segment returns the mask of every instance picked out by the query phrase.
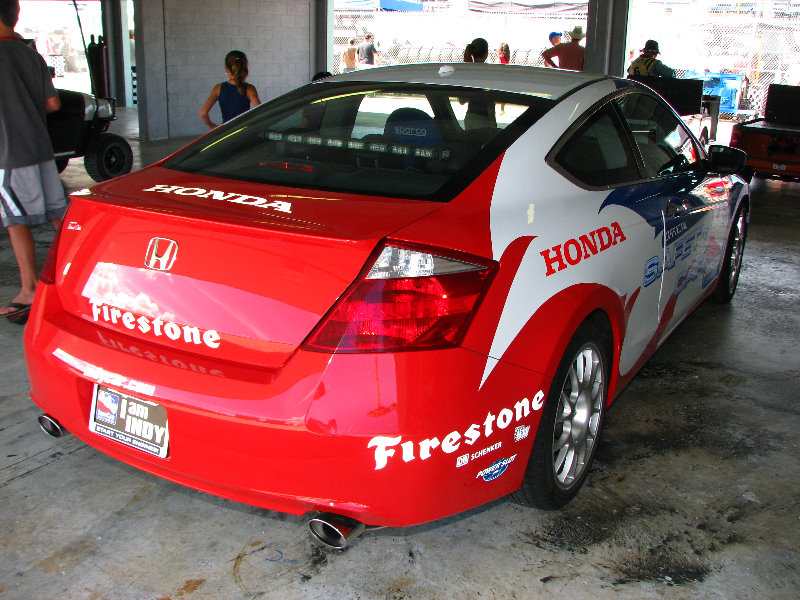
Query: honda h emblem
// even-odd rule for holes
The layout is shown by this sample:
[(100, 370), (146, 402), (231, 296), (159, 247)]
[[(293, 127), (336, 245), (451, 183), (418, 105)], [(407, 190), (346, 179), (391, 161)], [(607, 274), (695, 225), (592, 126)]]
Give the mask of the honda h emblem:
[(178, 245), (175, 241), (164, 238), (156, 238), (151, 239), (148, 246), (145, 259), (145, 266), (151, 269), (163, 271), (170, 270), (174, 262), (177, 255)]

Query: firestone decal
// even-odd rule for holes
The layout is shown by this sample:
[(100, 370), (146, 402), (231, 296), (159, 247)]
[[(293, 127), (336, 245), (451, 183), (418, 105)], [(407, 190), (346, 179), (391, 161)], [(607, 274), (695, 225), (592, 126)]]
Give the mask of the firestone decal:
[(133, 313), (90, 299), (93, 319), (97, 323), (102, 317), (103, 321), (121, 325), (130, 330), (138, 329), (141, 333), (150, 333), (156, 337), (164, 336), (173, 341), (181, 340), (186, 343), (198, 345), (203, 344), (213, 349), (219, 348), (221, 336), (217, 331), (213, 330), (202, 331), (197, 327), (186, 325), (182, 326), (170, 321), (166, 321), (157, 317), (153, 319), (143, 316), (137, 316)]
[(271, 200), (261, 197), (247, 195), (234, 192), (225, 192), (214, 190), (207, 190), (202, 188), (188, 187), (161, 184), (157, 184), (149, 188), (141, 190), (146, 191), (173, 194), (181, 196), (194, 196), (202, 198), (209, 198), (220, 201), (226, 201), (246, 205), (272, 209), (278, 211), (288, 213), (292, 213), (292, 206), (290, 202), (275, 200)]
[(540, 389), (532, 400), (524, 398), (515, 404), (513, 410), (509, 408), (504, 408), (496, 415), (489, 412), (482, 424), (472, 424), (463, 434), (453, 430), (441, 440), (437, 437), (427, 438), (416, 443), (412, 441), (402, 441), (402, 436), (391, 437), (385, 436), (375, 436), (368, 443), (367, 448), (375, 448), (374, 455), (376, 465), (375, 470), (383, 469), (388, 464), (388, 460), (396, 453), (395, 446), (401, 445), (403, 462), (409, 462), (416, 459), (415, 449), (419, 449), (419, 456), (420, 460), (426, 460), (432, 456), (432, 451), (439, 447), (444, 453), (451, 454), (458, 450), (462, 441), (469, 446), (473, 445), (482, 435), (487, 438), (491, 437), (495, 431), (493, 425), (502, 430), (506, 429), (513, 421), (517, 422), (528, 417), (531, 411), (538, 411), (543, 405), (544, 393)]
[(627, 239), (621, 227), (618, 222), (614, 222), (608, 227), (602, 227), (587, 234), (580, 235), (577, 239), (571, 239), (564, 243), (556, 245), (550, 249), (540, 252), (545, 261), (546, 269), (545, 275), (549, 276), (557, 272), (578, 264), (584, 259), (588, 259)]
[(225, 378), (226, 376), (224, 372), (220, 370), (211, 368), (207, 368), (201, 364), (197, 364), (166, 356), (162, 353), (156, 354), (148, 350), (144, 350), (134, 345), (107, 337), (99, 332), (96, 332), (100, 342), (107, 347), (141, 358), (146, 359), (161, 364), (185, 370), (203, 374), (209, 374), (218, 377)]

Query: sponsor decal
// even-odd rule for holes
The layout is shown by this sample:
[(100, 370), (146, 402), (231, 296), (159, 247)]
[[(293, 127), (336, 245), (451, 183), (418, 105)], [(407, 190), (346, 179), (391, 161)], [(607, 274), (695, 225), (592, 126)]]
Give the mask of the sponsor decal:
[(474, 460), (479, 458), (502, 447), (502, 442), (498, 442), (490, 446), (482, 449), (471, 454), (468, 453), (458, 457), (456, 463), (456, 468), (464, 466), (470, 462), (470, 460)]
[(272, 200), (260, 197), (242, 194), (234, 192), (225, 192), (195, 187), (186, 187), (161, 184), (157, 184), (153, 186), (142, 190), (148, 192), (156, 192), (176, 195), (181, 196), (195, 196), (201, 198), (206, 198), (251, 206), (256, 206), (281, 212), (288, 213), (292, 213), (292, 206), (290, 202), (279, 200)]
[[(668, 271), (683, 263), (694, 255), (698, 249), (705, 247), (709, 229), (704, 226), (699, 227), (693, 231), (680, 237), (686, 230), (686, 224), (681, 224), (665, 232), (668, 242), (664, 256), (663, 264), (660, 256), (654, 256), (647, 260), (644, 267), (643, 286), (647, 287), (659, 280), (665, 270)], [(703, 260), (695, 260), (688, 269), (683, 269), (681, 275), (678, 279), (674, 293), (677, 295), (685, 289), (689, 282), (697, 278), (700, 273), (705, 271), (705, 261), (703, 256)]]
[(428, 133), (427, 129), (423, 128), (411, 127), (395, 126), (394, 131), (396, 135), (410, 136), (421, 137), (426, 137)]
[(166, 356), (162, 353), (157, 354), (148, 350), (143, 350), (135, 345), (105, 336), (99, 332), (97, 332), (99, 340), (104, 346), (161, 364), (177, 368), (215, 376), (225, 378), (225, 374), (222, 370), (208, 368), (202, 365)]
[(668, 245), (683, 234), (688, 230), (688, 225), (685, 221), (681, 221), (681, 222), (669, 229), (665, 231), (665, 238)]
[(517, 455), (516, 454), (511, 457), (500, 459), (485, 469), (478, 472), (475, 478), (482, 478), (486, 482), (492, 481), (504, 474), (508, 467), (515, 459)]
[(590, 258), (626, 240), (626, 236), (618, 222), (614, 222), (608, 227), (602, 227), (586, 234), (581, 235), (576, 239), (571, 239), (562, 244), (557, 245), (540, 253), (544, 260), (546, 268), (545, 276), (549, 276), (557, 272), (578, 264), (582, 261)]
[(522, 426), (515, 427), (514, 436), (514, 441), (518, 442), (527, 438), (529, 434), (530, 430), (530, 425), (526, 425)]
[[(540, 389), (532, 399), (524, 398), (518, 402), (511, 408), (505, 408), (499, 411), (497, 415), (489, 412), (481, 424), (473, 423), (462, 433), (454, 430), (441, 439), (437, 436), (419, 441), (409, 440), (403, 441), (403, 436), (375, 436), (367, 444), (367, 448), (374, 448), (375, 470), (380, 470), (387, 466), (389, 459), (395, 456), (399, 445), (403, 461), (407, 463), (417, 459), (428, 460), (437, 449), (447, 454), (451, 454), (458, 451), (462, 443), (472, 447), (481, 437), (489, 438), (498, 430), (505, 430), (514, 422), (518, 422), (528, 417), (532, 411), (539, 411), (544, 403), (544, 393)], [(474, 454), (482, 455), (500, 447), (496, 443), (496, 448), (491, 446)], [(462, 466), (469, 461), (460, 455), (456, 463), (463, 462)]]
[(99, 390), (98, 393), (95, 415), (95, 421), (107, 423), (111, 425), (115, 425), (117, 420), (117, 411), (119, 406), (120, 400), (119, 394), (114, 394), (107, 390)]
[(159, 337), (164, 336), (173, 341), (181, 341), (187, 344), (204, 345), (213, 349), (219, 348), (221, 336), (216, 330), (201, 330), (197, 327), (186, 325), (181, 325), (157, 317), (153, 319), (127, 311), (90, 299), (93, 320), (96, 322), (102, 319), (105, 322), (122, 325), (129, 330), (138, 329), (141, 333)]

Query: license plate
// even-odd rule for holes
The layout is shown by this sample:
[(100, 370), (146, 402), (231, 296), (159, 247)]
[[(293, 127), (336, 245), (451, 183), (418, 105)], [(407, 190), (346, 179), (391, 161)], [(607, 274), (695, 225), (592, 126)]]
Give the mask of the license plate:
[(161, 458), (167, 457), (169, 436), (166, 409), (156, 403), (131, 396), (127, 394), (95, 384), (89, 423), (90, 431)]

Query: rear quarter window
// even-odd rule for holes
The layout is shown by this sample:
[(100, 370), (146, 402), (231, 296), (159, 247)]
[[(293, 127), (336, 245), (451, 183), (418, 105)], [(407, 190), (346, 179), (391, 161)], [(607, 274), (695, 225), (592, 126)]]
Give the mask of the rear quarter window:
[(605, 105), (595, 112), (563, 145), (554, 158), (555, 163), (572, 178), (585, 185), (592, 187), (611, 187), (635, 180), (639, 178), (639, 171), (626, 136), (623, 126), (609, 105)]

